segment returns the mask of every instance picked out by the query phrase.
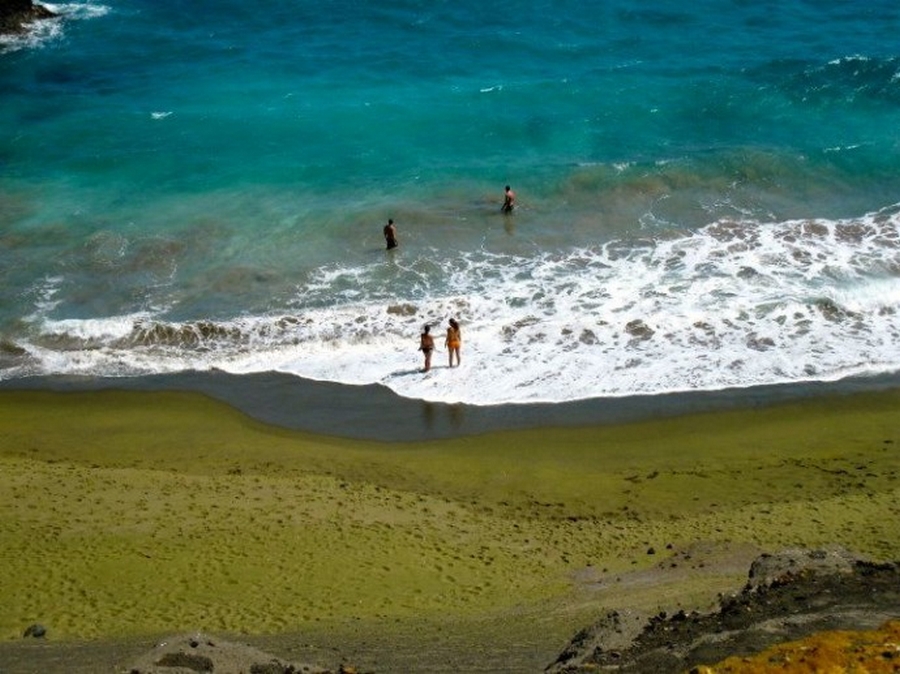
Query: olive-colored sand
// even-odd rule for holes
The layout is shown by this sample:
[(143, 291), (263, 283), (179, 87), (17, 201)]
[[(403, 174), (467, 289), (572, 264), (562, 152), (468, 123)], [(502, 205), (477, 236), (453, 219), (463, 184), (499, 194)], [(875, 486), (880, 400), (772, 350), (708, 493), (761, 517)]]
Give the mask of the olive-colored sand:
[(759, 409), (706, 414), (620, 426), (497, 433), (429, 443), (389, 444), (321, 437), (267, 427), (197, 393), (92, 392), (88, 393), (0, 392), (0, 670), (5, 647), (34, 622), (46, 626), (48, 645), (110, 639), (133, 643), (161, 634), (190, 631), (245, 635), (301, 661), (316, 655), (324, 666), (347, 658), (376, 671), (440, 670), (430, 659), (464, 670), (466, 657), (509, 664), (509, 671), (546, 666), (576, 630), (611, 608), (703, 610), (715, 602), (715, 593), (741, 586), (751, 559), (760, 551), (837, 545), (876, 559), (900, 559), (900, 391), (825, 398)]

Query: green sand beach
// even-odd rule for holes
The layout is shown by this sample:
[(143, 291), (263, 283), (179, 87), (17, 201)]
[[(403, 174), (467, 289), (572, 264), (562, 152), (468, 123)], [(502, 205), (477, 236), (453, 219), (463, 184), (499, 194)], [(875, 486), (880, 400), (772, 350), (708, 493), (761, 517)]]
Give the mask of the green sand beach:
[[(41, 656), (66, 659), (66, 671), (117, 671), (162, 635), (192, 631), (237, 636), (280, 655), (329, 667), (352, 661), (364, 671), (472, 671), (538, 671), (551, 662), (575, 632), (609, 610), (707, 610), (720, 593), (740, 588), (751, 560), (761, 552), (803, 547), (841, 547), (874, 559), (900, 559), (900, 426), (900, 390), (814, 398), (752, 409), (711, 412), (622, 425), (495, 432), (453, 439), (388, 443), (321, 436), (268, 426), (199, 393), (114, 391), (74, 392), (3, 391), (0, 395), (0, 671), (17, 673)], [(22, 631), (33, 622), (47, 626), (47, 638), (23, 644)]]

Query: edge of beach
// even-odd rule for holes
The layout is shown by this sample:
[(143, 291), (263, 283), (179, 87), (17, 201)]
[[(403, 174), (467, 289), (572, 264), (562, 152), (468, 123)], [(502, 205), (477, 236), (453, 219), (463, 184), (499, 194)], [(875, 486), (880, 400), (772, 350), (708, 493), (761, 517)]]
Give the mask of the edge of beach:
[(402, 397), (380, 385), (355, 386), (311, 380), (276, 372), (239, 375), (213, 370), (115, 378), (50, 375), (0, 381), (0, 391), (194, 391), (221, 401), (259, 421), (283, 428), (343, 438), (397, 442), (408, 442), (473, 435), (506, 430), (619, 424), (716, 411), (759, 408), (797, 400), (900, 389), (900, 373), (852, 377), (835, 381), (808, 382), (739, 388), (586, 399), (557, 403), (530, 403), (483, 406), (425, 401)]

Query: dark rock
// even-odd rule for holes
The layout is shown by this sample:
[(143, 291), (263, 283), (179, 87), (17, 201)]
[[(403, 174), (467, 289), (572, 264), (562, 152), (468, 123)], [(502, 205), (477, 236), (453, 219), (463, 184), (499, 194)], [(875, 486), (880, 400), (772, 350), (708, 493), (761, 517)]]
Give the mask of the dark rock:
[(284, 662), (279, 658), (245, 644), (210, 638), (201, 632), (171, 637), (159, 643), (149, 652), (135, 660), (130, 666), (130, 674), (163, 674), (167, 672), (242, 672), (246, 674), (327, 674), (333, 670), (310, 664)]
[(641, 618), (629, 611), (610, 611), (600, 621), (580, 631), (565, 650), (559, 656), (555, 662), (547, 668), (547, 672), (560, 672), (577, 671), (584, 664), (590, 669), (598, 661), (616, 662), (623, 657), (643, 626)]
[(0, 34), (16, 34), (23, 33), (27, 28), (28, 24), (38, 20), (52, 18), (57, 16), (44, 6), (35, 4), (30, 0), (3, 0), (0, 4)]
[(201, 655), (189, 654), (178, 652), (165, 654), (156, 664), (163, 667), (173, 667), (186, 668), (198, 672), (209, 672), (213, 671), (213, 662), (210, 658)]
[(0, 14), (5, 13), (21, 13), (31, 11), (33, 4), (31, 0), (5, 0), (4, 4), (0, 8)]
[(35, 623), (26, 628), (23, 634), (23, 637), (27, 637), (42, 638), (46, 635), (46, 629), (43, 625)]
[(752, 565), (747, 583), (738, 594), (720, 597), (719, 610), (708, 614), (679, 610), (669, 617), (665, 611), (637, 620), (628, 631), (610, 629), (611, 624), (619, 625), (618, 614), (612, 613), (593, 626), (580, 631), (556, 661), (545, 670), (549, 673), (591, 670), (643, 673), (652, 671), (661, 674), (689, 671), (698, 665), (715, 663), (729, 656), (746, 656), (763, 650), (777, 643), (799, 639), (820, 631), (836, 629), (871, 629), (880, 625), (885, 615), (892, 615), (900, 611), (900, 563), (863, 561), (841, 551), (802, 550), (758, 557)]
[(276, 661), (276, 662), (261, 664), (253, 664), (250, 669), (250, 674), (295, 674), (296, 670), (293, 665), (284, 665)]

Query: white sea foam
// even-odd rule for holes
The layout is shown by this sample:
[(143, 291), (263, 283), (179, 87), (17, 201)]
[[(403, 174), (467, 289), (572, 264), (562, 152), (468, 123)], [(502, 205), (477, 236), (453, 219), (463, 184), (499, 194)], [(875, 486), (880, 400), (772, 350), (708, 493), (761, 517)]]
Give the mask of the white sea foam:
[(87, 2), (57, 3), (48, 3), (44, 2), (43, 5), (56, 14), (68, 19), (88, 19), (97, 18), (108, 14), (110, 10), (109, 6), (97, 3)]
[[(380, 383), (409, 398), (478, 404), (550, 401), (824, 380), (900, 370), (900, 314), (900, 217), (893, 210), (845, 221), (810, 220), (767, 223), (721, 221), (688, 235), (626, 241), (529, 257), (470, 252), (430, 276), (424, 271), (404, 297), (386, 294), (385, 273), (412, 273), (408, 270), (385, 271), (384, 265), (324, 269), (313, 283), (297, 290), (296, 312), (274, 316), (241, 317), (230, 321), (172, 322), (146, 314), (87, 321), (34, 319), (39, 337), (25, 347), (44, 372), (88, 372), (111, 375), (217, 368), (234, 373), (278, 371), (313, 379), (356, 385)], [(448, 369), (442, 343), (448, 317), (460, 319), (464, 336), (461, 368)], [(438, 347), (430, 374), (419, 373), (418, 333), (425, 322), (431, 324)], [(333, 302), (322, 302), (330, 290)]]

